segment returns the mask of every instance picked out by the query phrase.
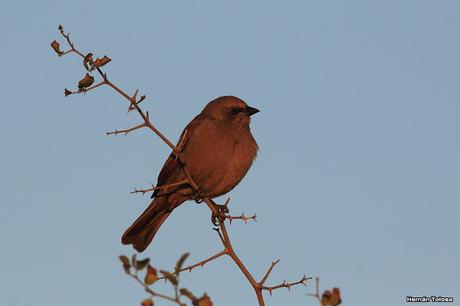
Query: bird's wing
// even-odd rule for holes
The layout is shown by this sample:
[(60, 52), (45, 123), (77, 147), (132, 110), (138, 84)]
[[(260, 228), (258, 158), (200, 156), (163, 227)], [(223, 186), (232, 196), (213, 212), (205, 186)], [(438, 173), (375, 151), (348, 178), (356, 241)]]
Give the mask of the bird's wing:
[[(157, 181), (157, 187), (162, 186), (167, 182), (168, 178), (180, 168), (181, 164), (177, 157), (176, 157), (174, 152), (170, 154), (170, 155), (163, 166), (159, 174)], [(178, 143), (178, 148), (182, 152), (186, 144), (187, 144), (188, 138), (187, 127), (182, 134)], [(160, 191), (160, 189), (156, 189), (150, 198), (154, 198)]]

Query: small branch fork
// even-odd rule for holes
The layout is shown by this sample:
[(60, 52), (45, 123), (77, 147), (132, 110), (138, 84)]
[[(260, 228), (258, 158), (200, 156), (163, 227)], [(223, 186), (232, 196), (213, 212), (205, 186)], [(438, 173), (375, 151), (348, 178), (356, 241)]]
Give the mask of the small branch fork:
[[(229, 220), (230, 224), (234, 220), (241, 220), (246, 223), (250, 220), (256, 221), (256, 215), (247, 217), (243, 214), (239, 216), (231, 216), (221, 213), (225, 212), (230, 199), (228, 199), (224, 205), (217, 205), (210, 199), (204, 196), (204, 201), (213, 214), (222, 220), (219, 224), (216, 230), (224, 247), (223, 250), (210, 257), (195, 264), (182, 269), (179, 271), (191, 271), (197, 267), (202, 267), (206, 264), (224, 255), (228, 255), (240, 269), (250, 283), (254, 290), (260, 306), (264, 306), (265, 304), (262, 292), (267, 291), (271, 294), (275, 289), (285, 288), (289, 289), (293, 286), (302, 284), (306, 285), (307, 281), (312, 278), (304, 276), (298, 281), (289, 283), (285, 281), (281, 284), (269, 287), (265, 283), (273, 269), (279, 260), (273, 262), (261, 281), (256, 281), (234, 250), (225, 225), (225, 219)], [(147, 97), (143, 96), (137, 99), (138, 91), (137, 89), (132, 96), (127, 94), (108, 79), (107, 75), (97, 66), (93, 66), (102, 79), (99, 83), (76, 91), (65, 90), (66, 95), (85, 93), (104, 85), (109, 86), (130, 102), (128, 113), (135, 109), (144, 122), (127, 129), (107, 132), (107, 135), (127, 134), (136, 130), (143, 128), (148, 128), (151, 130), (177, 154), (180, 151), (182, 140), (177, 147), (166, 138), (150, 121), (148, 113), (142, 110), (138, 105)], [(193, 179), (185, 164), (183, 168), (187, 180), (166, 186), (160, 186), (147, 189), (136, 189), (131, 193), (144, 193), (176, 186), (182, 184), (188, 184), (195, 190), (199, 190), (199, 186)], [(70, 33), (65, 34), (63, 27), (59, 25), (59, 31), (66, 40), (70, 48), (69, 50), (58, 54), (62, 56), (72, 52), (82, 57), (85, 62), (89, 54), (86, 56), (75, 48), (70, 38)], [(152, 291), (148, 287), (144, 289), (154, 296), (175, 302), (179, 305), (184, 305), (172, 298), (168, 297)], [(138, 282), (143, 283), (137, 276), (133, 276)]]
[(321, 304), (321, 299), (319, 285), (319, 279), (317, 276), (315, 279), (315, 293), (313, 294), (308, 294), (308, 295), (313, 297), (317, 299), (320, 304)]

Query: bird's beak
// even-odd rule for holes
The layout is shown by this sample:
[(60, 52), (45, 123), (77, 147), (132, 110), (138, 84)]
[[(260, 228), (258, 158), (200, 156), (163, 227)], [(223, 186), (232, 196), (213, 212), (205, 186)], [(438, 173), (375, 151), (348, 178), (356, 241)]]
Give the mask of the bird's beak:
[(259, 110), (255, 108), (248, 106), (245, 108), (245, 112), (249, 115), (247, 116), (250, 116), (259, 112)]

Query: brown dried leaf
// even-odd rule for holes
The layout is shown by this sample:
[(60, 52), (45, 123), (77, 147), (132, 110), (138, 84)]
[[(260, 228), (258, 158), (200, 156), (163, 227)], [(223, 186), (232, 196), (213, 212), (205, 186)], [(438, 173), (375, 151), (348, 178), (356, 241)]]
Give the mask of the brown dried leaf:
[(143, 269), (149, 264), (150, 258), (146, 258), (142, 260), (136, 260), (136, 264), (135, 267), (137, 271), (141, 271)]
[(190, 253), (184, 253), (179, 259), (176, 264), (175, 271), (175, 273), (178, 277), (180, 273), (179, 271), (182, 267), (185, 261), (188, 257)]
[(105, 55), (102, 59), (98, 58), (94, 61), (94, 65), (98, 67), (101, 67), (110, 62), (112, 60), (108, 57), (106, 56)]
[(332, 292), (329, 290), (324, 291), (321, 298), (321, 305), (324, 306), (336, 306), (342, 303), (341, 302), (340, 292), (339, 288), (334, 288), (333, 287)]
[(120, 255), (119, 258), (123, 265), (123, 268), (125, 272), (129, 274), (131, 266), (130, 262), (129, 261), (128, 257), (127, 257), (124, 255)]
[(94, 82), (94, 77), (91, 76), (87, 73), (83, 79), (79, 81), (78, 86), (79, 90), (85, 90), (87, 87), (91, 86)]
[(185, 288), (181, 288), (180, 290), (180, 294), (185, 296), (189, 298), (192, 302), (195, 302), (197, 299), (189, 290)]
[(136, 268), (136, 261), (137, 263), (136, 258), (136, 254), (134, 253), (131, 258), (131, 263), (134, 268)]
[(337, 306), (337, 305), (341, 304), (342, 300), (341, 299), (340, 289), (335, 287), (335, 288), (332, 289), (331, 305), (333, 306)]
[(141, 302), (141, 306), (153, 306), (154, 304), (153, 300), (151, 299), (146, 299)]
[(161, 270), (160, 271), (164, 276), (167, 280), (168, 280), (175, 286), (179, 285), (178, 284), (178, 281), (176, 276), (173, 274), (167, 271)]
[(60, 56), (64, 53), (60, 50), (60, 45), (55, 39), (51, 44), (51, 46), (58, 55)]
[(158, 279), (157, 270), (150, 265), (149, 266), (148, 264), (146, 273), (145, 275), (144, 282), (146, 285), (150, 285), (154, 283)]
[(72, 94), (72, 92), (66, 88), (65, 89), (64, 93), (66, 97), (67, 97), (67, 96)]
[(198, 306), (213, 306), (213, 303), (207, 294), (203, 294), (205, 295), (199, 299), (196, 304)]
[(330, 302), (332, 295), (331, 291), (329, 290), (325, 290), (322, 295), (321, 300), (321, 305), (324, 306), (329, 306), (331, 305)]

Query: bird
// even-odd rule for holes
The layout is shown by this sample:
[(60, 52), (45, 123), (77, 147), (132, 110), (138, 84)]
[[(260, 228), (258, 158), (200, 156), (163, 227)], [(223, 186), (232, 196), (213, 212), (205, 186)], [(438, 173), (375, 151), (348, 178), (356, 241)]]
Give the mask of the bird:
[[(153, 200), (145, 210), (124, 233), (122, 237), (122, 244), (131, 245), (140, 253), (144, 251), (152, 241), (158, 230), (174, 209), (186, 201), (206, 198), (211, 199), (218, 197), (227, 193), (239, 184), (248, 171), (256, 157), (259, 148), (250, 130), (250, 117), (260, 111), (250, 106), (243, 100), (234, 96), (221, 96), (209, 102), (199, 114), (186, 126), (179, 139), (176, 149), (170, 155), (159, 173), (156, 188), (152, 196)], [(187, 180), (189, 174), (198, 187), (198, 190), (193, 188)]]

